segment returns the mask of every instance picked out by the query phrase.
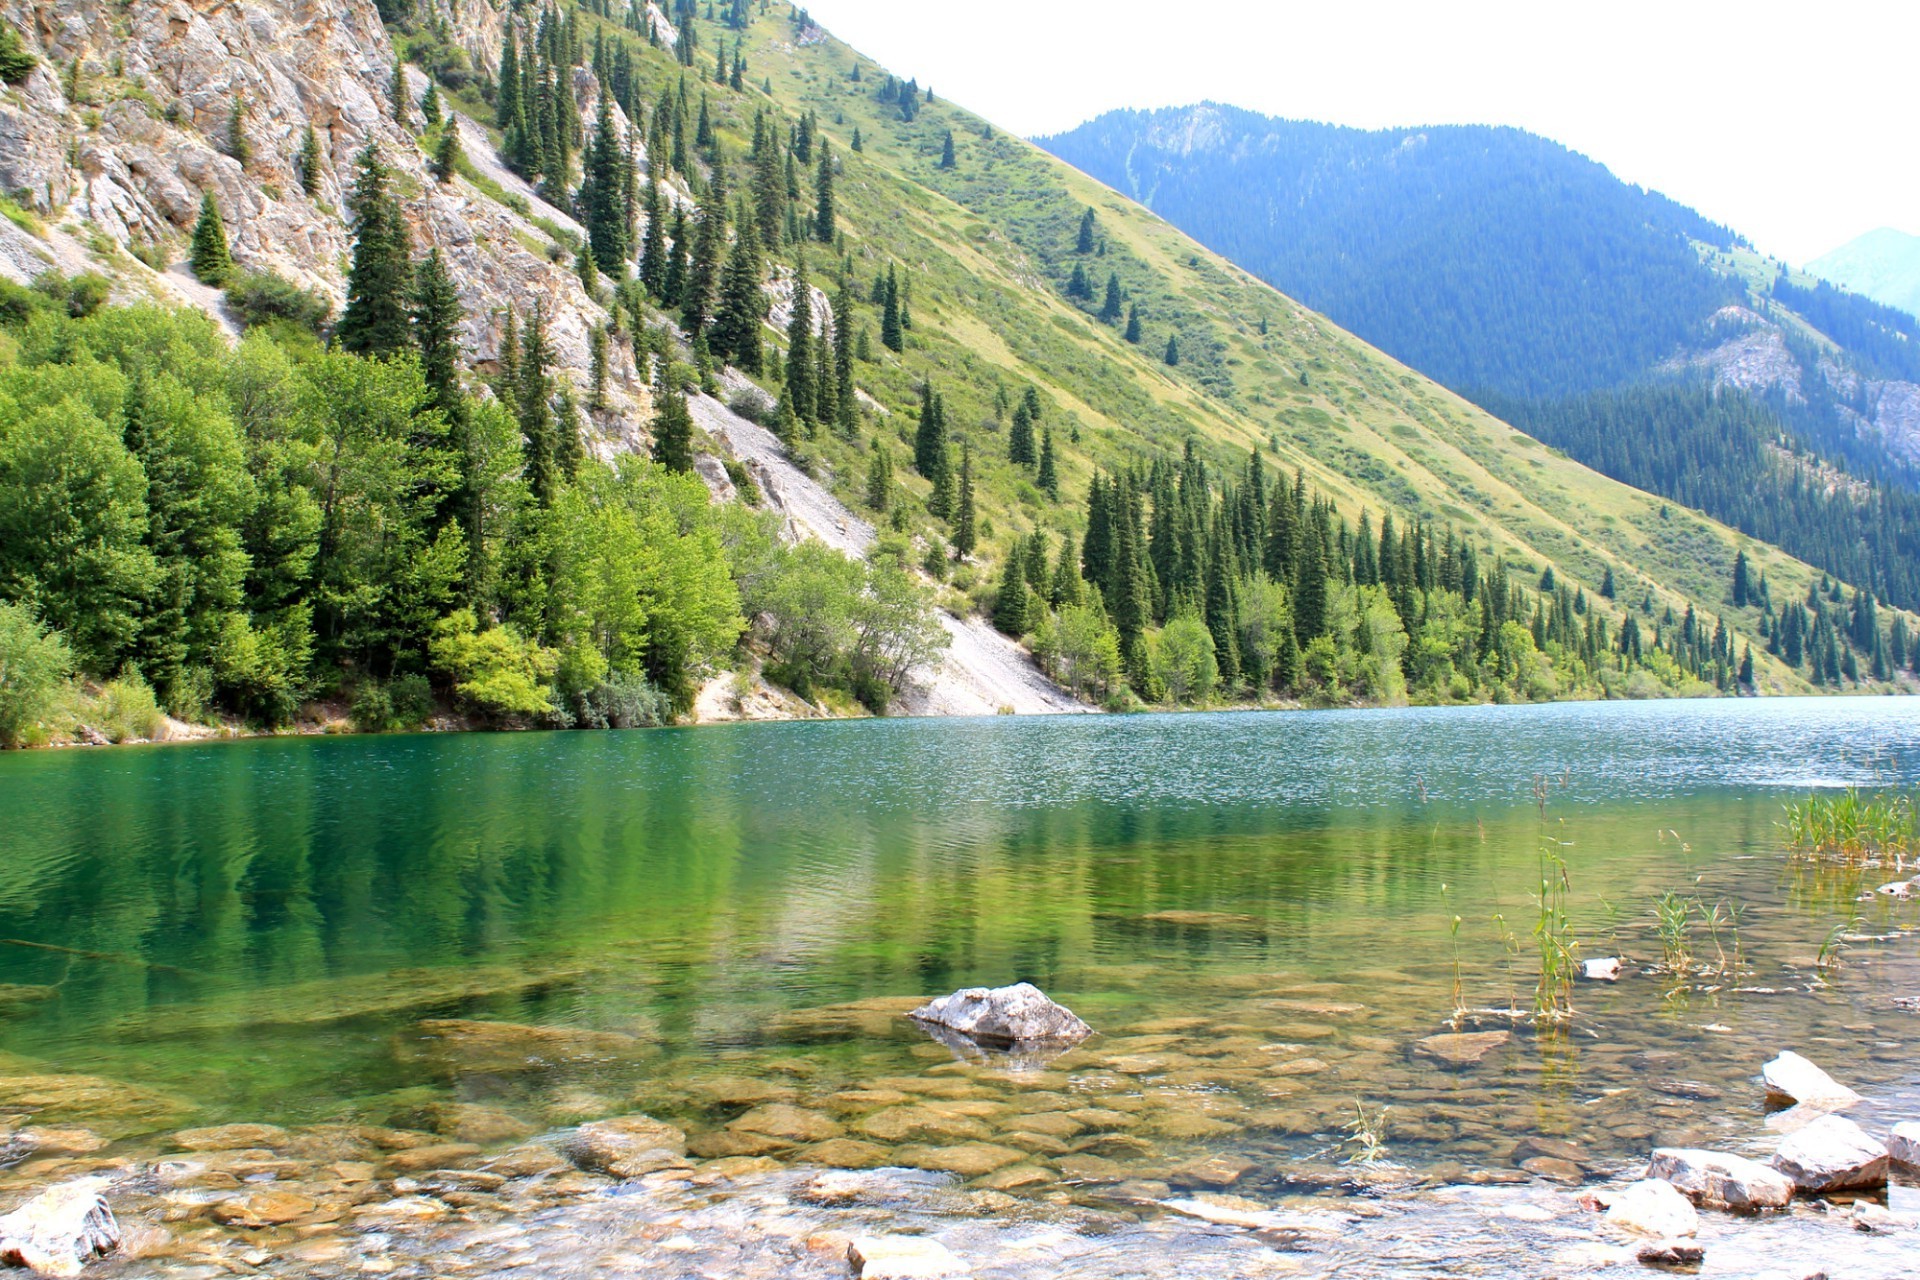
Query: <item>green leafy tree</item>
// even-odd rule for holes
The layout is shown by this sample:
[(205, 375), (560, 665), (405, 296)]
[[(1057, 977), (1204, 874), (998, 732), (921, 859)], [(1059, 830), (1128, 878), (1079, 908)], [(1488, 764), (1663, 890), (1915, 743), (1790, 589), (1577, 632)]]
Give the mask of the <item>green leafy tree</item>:
[(212, 194), (210, 190), (203, 194), (200, 211), (192, 236), (188, 265), (198, 280), (213, 287), (223, 287), (233, 277), (234, 267), (222, 219)]
[[(58, 709), (66, 693), (74, 660), (62, 636), (43, 627), (30, 609), (21, 604), (0, 602), (0, 746), (13, 747), (32, 741)], [(9, 29), (0, 26), (0, 54), (4, 52)]]
[(501, 716), (541, 715), (554, 710), (548, 683), (557, 669), (557, 655), (508, 624), (479, 631), (473, 611), (462, 608), (437, 621), (429, 650), (435, 667), (453, 679), (455, 690), (463, 700), (485, 714)]

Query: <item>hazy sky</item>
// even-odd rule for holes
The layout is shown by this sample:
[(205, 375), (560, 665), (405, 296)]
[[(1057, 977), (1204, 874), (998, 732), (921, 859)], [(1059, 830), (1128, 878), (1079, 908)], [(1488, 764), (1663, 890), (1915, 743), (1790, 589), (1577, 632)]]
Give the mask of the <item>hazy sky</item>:
[(895, 70), (1025, 136), (1063, 130), (1111, 108), (1181, 105), (1209, 98), (1275, 115), (1370, 127), (1451, 123), (1513, 124), (1540, 133), (1599, 160), (1622, 178), (1658, 189), (1749, 236), (1759, 248), (1799, 265), (1878, 225), (1920, 232), (1920, 76), (1920, 4), (1912, 0), (1820, 0), (1817, 4), (1714, 0), (1525, 0), (1185, 0), (811, 0), (811, 14), (833, 32)]

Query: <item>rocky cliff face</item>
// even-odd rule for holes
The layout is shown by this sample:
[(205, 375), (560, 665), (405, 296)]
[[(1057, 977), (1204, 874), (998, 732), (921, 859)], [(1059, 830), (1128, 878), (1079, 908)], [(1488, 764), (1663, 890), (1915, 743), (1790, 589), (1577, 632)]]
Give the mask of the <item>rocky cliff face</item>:
[[(112, 277), (122, 301), (147, 297), (219, 311), (219, 295), (198, 286), (177, 264), (164, 272), (146, 264), (182, 261), (203, 193), (211, 192), (227, 224), (235, 259), (243, 269), (266, 269), (344, 302), (344, 271), (352, 240), (343, 214), (357, 154), (371, 142), (396, 171), (417, 251), (436, 246), (444, 253), (466, 306), (464, 344), (477, 365), (496, 359), (506, 311), (543, 308), (558, 361), (586, 385), (590, 329), (608, 318), (573, 274), (571, 254), (536, 223), (535, 217), (572, 231), (572, 221), (494, 165), (484, 131), (469, 120), (461, 128), (476, 167), (518, 199), (512, 208), (466, 180), (437, 184), (412, 130), (395, 119), (388, 98), (397, 54), (372, 0), (146, 0), (125, 6), (92, 0), (0, 0), (0, 11), (43, 62), (23, 84), (0, 93), (0, 187), (47, 223), (43, 236), (0, 221), (0, 271), (22, 281), (48, 268), (99, 271)], [(434, 0), (434, 7), (480, 71), (489, 71), (500, 41), (505, 0)], [(649, 400), (626, 351), (612, 358), (611, 410), (594, 425), (608, 448), (631, 447), (642, 437)], [(309, 125), (318, 137), (323, 167), (316, 195), (304, 194), (293, 163)], [(236, 109), (249, 156), (244, 164), (227, 147)], [(583, 72), (578, 94), (589, 116), (597, 105), (592, 77)], [(408, 77), (416, 104), (427, 86), (417, 68)]]

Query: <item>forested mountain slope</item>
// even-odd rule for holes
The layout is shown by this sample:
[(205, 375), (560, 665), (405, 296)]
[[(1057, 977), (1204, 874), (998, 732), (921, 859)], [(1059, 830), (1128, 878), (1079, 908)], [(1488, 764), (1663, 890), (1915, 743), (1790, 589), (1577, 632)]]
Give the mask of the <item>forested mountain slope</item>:
[(1864, 234), (1806, 265), (1809, 273), (1835, 285), (1911, 315), (1920, 317), (1920, 237), (1890, 228), (1880, 228)]
[[(1580, 400), (1619, 394), (1612, 424), (1655, 456), (1669, 451), (1655, 419), (1623, 410), (1652, 405), (1629, 389), (1679, 381), (1730, 392), (1731, 414), (1753, 423), (1763, 443), (1814, 455), (1816, 469), (1839, 466), (1870, 486), (1884, 481), (1908, 492), (1887, 495), (1890, 506), (1908, 506), (1920, 453), (1920, 329), (1910, 317), (1761, 259), (1738, 235), (1657, 194), (1620, 182), (1600, 165), (1547, 140), (1510, 128), (1455, 126), (1368, 131), (1264, 117), (1212, 104), (1178, 110), (1112, 113), (1042, 145), (1141, 200), (1219, 251), (1449, 386), (1504, 413), (1523, 403), (1533, 424), (1580, 413)], [(1774, 538), (1777, 525), (1744, 522), (1735, 502), (1698, 501), (1699, 493), (1741, 492), (1787, 508), (1797, 470), (1777, 464), (1771, 447), (1755, 467), (1749, 450), (1698, 454), (1707, 479), (1658, 467), (1608, 473), (1702, 508), (1761, 538)], [(1920, 548), (1905, 538), (1875, 538), (1864, 557), (1853, 537), (1823, 531), (1788, 544), (1797, 553), (1910, 605), (1918, 604), (1906, 564)], [(1610, 464), (1573, 437), (1554, 437), (1583, 461), (1607, 471)], [(1816, 522), (1829, 531), (1874, 520), (1835, 512)]]
[[(1106, 702), (1457, 700), (1865, 685), (1902, 679), (1912, 625), (1779, 551), (1588, 470), (1477, 409), (1211, 253), (1125, 197), (856, 53), (787, 6), (415, 0), (98, 6), (0, 3), (0, 181), (20, 195), (0, 229), (0, 394), (0, 604), (10, 642), (128, 691), (150, 687), (171, 710), (281, 720), (314, 696), (350, 701), (363, 724), (412, 723), (436, 704), (484, 721), (629, 724), (687, 712), (702, 681), (753, 670), (829, 705), (887, 707), (975, 614), (1029, 643), (1063, 685)], [(792, 465), (878, 533), (862, 561), (815, 539), (724, 424), (729, 412), (771, 427)], [(63, 490), (78, 449), (100, 483)]]

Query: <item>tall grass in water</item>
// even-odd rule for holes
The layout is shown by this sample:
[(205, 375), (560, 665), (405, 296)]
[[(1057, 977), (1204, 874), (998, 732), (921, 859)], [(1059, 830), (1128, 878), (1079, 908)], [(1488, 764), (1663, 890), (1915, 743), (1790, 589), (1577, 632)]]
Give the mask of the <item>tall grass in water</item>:
[(1554, 1022), (1572, 1016), (1572, 992), (1577, 965), (1578, 944), (1573, 935), (1567, 909), (1571, 889), (1568, 865), (1562, 851), (1563, 843), (1548, 837), (1545, 825), (1548, 781), (1543, 777), (1535, 779), (1534, 793), (1541, 820), (1537, 914), (1534, 933), (1541, 959), (1535, 997), (1536, 1019)]
[(1834, 854), (1850, 859), (1901, 858), (1920, 849), (1920, 833), (1913, 801), (1908, 795), (1883, 792), (1867, 795), (1852, 787), (1837, 795), (1810, 795), (1804, 803), (1788, 803), (1783, 825), (1792, 847), (1806, 852)]

